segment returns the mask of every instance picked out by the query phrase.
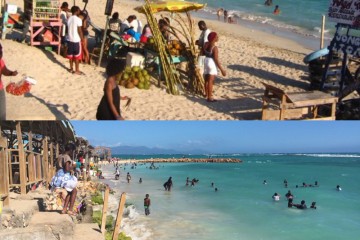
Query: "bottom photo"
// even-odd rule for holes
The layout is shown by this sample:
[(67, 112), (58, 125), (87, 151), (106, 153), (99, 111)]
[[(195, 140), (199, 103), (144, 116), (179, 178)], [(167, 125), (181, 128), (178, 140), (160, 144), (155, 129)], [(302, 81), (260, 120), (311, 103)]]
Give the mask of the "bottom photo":
[(238, 240), (272, 239), (276, 240), (299, 239), (357, 239), (360, 234), (360, 123), (355, 121), (345, 122), (316, 122), (294, 121), (277, 122), (233, 121), (134, 121), (125, 122), (104, 121), (0, 121), (0, 239), (120, 239), (124, 240), (179, 239), (213, 240), (217, 239)]

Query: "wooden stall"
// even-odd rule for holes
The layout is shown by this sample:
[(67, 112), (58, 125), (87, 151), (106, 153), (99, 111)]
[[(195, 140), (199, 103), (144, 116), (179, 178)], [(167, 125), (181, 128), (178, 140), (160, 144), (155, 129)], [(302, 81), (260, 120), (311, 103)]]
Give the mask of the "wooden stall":
[(4, 203), (5, 207), (8, 203), (7, 195), (10, 190), (17, 190), (22, 194), (26, 194), (29, 190), (34, 189), (41, 183), (48, 184), (55, 173), (55, 159), (59, 156), (60, 147), (69, 142), (75, 142), (74, 132), (70, 122), (66, 121), (0, 121), (0, 195), (5, 198)]
[(30, 19), (30, 42), (32, 46), (47, 45), (53, 46), (57, 46), (57, 51), (60, 55), (61, 41), (61, 34), (62, 22), (60, 18), (60, 8), (61, 4), (59, 0), (26, 0), (24, 8), (25, 8), (25, 13), (28, 9), (26, 8), (31, 8), (32, 15)]

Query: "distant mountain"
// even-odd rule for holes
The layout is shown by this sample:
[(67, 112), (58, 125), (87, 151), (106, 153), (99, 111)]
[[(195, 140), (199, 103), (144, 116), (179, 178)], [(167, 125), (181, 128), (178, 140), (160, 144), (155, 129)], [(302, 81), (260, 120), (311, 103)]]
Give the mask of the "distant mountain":
[(111, 148), (112, 154), (116, 154), (133, 155), (137, 154), (141, 155), (145, 155), (166, 154), (207, 154), (207, 152), (203, 150), (198, 149), (182, 151), (171, 149), (155, 148), (157, 147), (151, 148), (143, 146), (116, 146), (118, 147), (113, 147)]

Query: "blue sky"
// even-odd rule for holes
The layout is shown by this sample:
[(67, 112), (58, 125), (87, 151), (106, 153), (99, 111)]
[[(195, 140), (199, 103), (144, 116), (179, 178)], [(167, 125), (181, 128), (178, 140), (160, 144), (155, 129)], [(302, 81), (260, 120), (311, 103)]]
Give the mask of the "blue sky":
[(360, 152), (360, 121), (321, 121), (317, 122), (303, 121), (263, 122), (265, 121), (71, 121), (75, 129), (77, 135), (84, 137), (89, 140), (92, 145), (97, 146), (99, 145), (112, 147), (117, 146), (137, 146), (156, 147), (168, 149), (175, 149), (187, 151), (194, 149), (199, 149), (215, 153), (260, 153), (327, 152)]

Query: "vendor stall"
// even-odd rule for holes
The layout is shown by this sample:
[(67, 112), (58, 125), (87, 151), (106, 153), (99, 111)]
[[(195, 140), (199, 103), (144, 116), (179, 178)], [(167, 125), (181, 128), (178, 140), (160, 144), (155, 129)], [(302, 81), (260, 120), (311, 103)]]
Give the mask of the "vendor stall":
[(60, 54), (61, 40), (61, 33), (62, 23), (60, 19), (60, 0), (24, 0), (24, 5), (25, 13), (31, 13), (30, 20), (30, 42), (32, 46), (44, 45), (57, 46), (58, 55)]
[[(188, 61), (187, 72), (188, 74), (187, 89), (194, 93), (200, 94), (204, 94), (204, 80), (197, 65), (197, 60), (199, 52), (194, 39), (195, 25), (188, 11), (202, 9), (206, 5), (183, 1), (165, 1), (151, 2), (146, 0), (146, 5), (134, 9), (145, 14), (152, 33), (152, 38), (149, 38), (144, 46), (146, 62), (150, 62), (147, 60), (151, 57), (158, 66), (157, 70), (159, 74), (159, 85), (161, 76), (164, 75), (165, 80), (168, 91), (172, 94), (179, 94), (180, 90), (185, 89), (184, 84), (181, 80), (177, 69), (174, 63), (179, 63), (184, 61)], [(172, 21), (176, 24), (170, 24), (170, 21), (162, 16), (159, 22), (153, 15), (162, 11), (172, 12)], [(166, 35), (171, 35), (171, 41)], [(184, 13), (187, 15), (181, 15), (178, 13)]]

